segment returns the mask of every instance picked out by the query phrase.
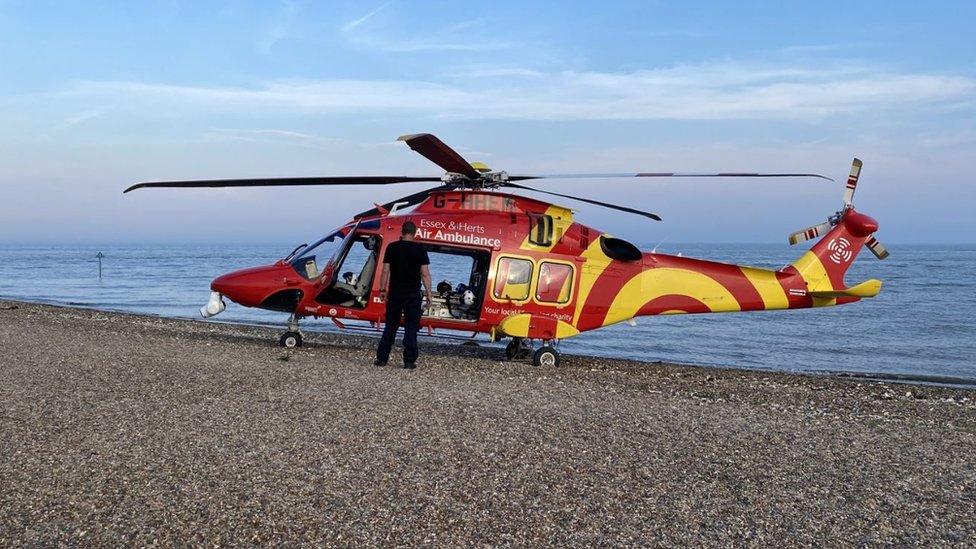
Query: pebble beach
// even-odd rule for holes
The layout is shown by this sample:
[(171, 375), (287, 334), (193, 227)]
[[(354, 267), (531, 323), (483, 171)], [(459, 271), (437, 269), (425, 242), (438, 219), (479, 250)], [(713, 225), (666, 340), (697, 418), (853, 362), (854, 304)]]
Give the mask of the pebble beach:
[(0, 546), (293, 544), (339, 546), (481, 545), (662, 546), (794, 545), (799, 546), (976, 545), (976, 394), (973, 390), (793, 374), (719, 369), (565, 355), (558, 369), (504, 361), (499, 349), (424, 342), (418, 370), (391, 368), (372, 367), (374, 339), (358, 336), (307, 334), (306, 347), (288, 350), (276, 346), (277, 329), (170, 319), (0, 300)]

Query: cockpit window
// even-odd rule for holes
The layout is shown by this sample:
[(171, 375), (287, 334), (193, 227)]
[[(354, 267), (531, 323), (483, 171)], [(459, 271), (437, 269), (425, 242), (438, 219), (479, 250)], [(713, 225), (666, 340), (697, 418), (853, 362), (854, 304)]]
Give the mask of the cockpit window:
[(328, 268), (334, 270), (328, 287), (316, 297), (317, 302), (340, 305), (346, 307), (363, 307), (367, 305), (376, 269), (381, 240), (379, 236), (359, 233), (347, 238), (347, 246), (343, 247), (344, 254), (333, 259)]
[(291, 264), (299, 274), (311, 280), (320, 277), (328, 264), (332, 261), (333, 257), (342, 250), (345, 237), (350, 232), (349, 228), (344, 228), (322, 239), (303, 250), (298, 257), (292, 260)]

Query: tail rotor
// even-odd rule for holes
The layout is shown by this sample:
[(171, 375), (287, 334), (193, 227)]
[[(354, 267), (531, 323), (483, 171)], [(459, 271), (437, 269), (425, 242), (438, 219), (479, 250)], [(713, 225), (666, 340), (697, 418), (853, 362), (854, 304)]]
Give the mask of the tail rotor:
[(862, 162), (859, 158), (854, 158), (849, 176), (846, 185), (845, 192), (843, 198), (845, 208), (853, 207), (853, 200), (862, 166)]
[[(843, 196), (843, 209), (832, 215), (824, 222), (793, 233), (789, 237), (789, 245), (795, 245), (824, 235), (843, 221), (846, 214), (854, 209), (853, 200), (862, 167), (861, 159), (854, 158)], [(887, 249), (871, 235), (864, 243), (868, 248), (878, 259), (883, 260), (889, 256)]]
[(799, 243), (813, 239), (827, 233), (833, 225), (833, 224), (829, 221), (792, 233), (789, 238), (790, 245), (795, 245)]
[(877, 240), (872, 236), (867, 239), (865, 246), (880, 260), (884, 260), (890, 255), (885, 246), (884, 246)]

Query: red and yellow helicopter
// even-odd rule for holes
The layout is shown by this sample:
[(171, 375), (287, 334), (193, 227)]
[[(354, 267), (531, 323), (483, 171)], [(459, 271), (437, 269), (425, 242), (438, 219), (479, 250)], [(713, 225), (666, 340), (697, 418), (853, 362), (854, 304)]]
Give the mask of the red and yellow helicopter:
[[(216, 278), (211, 285), (211, 299), (200, 311), (205, 319), (225, 310), (224, 297), (242, 305), (289, 313), (288, 328), (278, 343), (292, 348), (303, 343), (297, 324), (302, 317), (328, 317), (340, 328), (379, 331), (385, 306), (379, 295), (377, 270), (387, 245), (400, 237), (402, 223), (412, 220), (418, 228), (417, 240), (429, 250), (433, 278), (439, 279), (438, 264), (462, 280), (440, 282), (420, 324), (431, 334), (440, 329), (487, 334), (494, 341), (511, 338), (505, 352), (509, 359), (531, 355), (535, 366), (559, 364), (558, 341), (584, 332), (646, 315), (796, 309), (846, 304), (879, 294), (881, 281), (872, 279), (847, 287), (843, 275), (865, 245), (881, 260), (889, 254), (873, 236), (879, 227), (875, 220), (855, 210), (852, 202), (862, 164), (854, 159), (840, 210), (822, 223), (790, 235), (791, 245), (823, 236), (794, 263), (776, 271), (639, 250), (631, 243), (575, 221), (572, 209), (497, 189), (529, 190), (660, 220), (656, 214), (624, 206), (527, 187), (518, 181), (549, 178), (750, 177), (814, 177), (834, 181), (824, 175), (800, 173), (645, 173), (536, 176), (510, 175), (467, 160), (432, 134), (417, 134), (400, 137), (408, 146), (446, 171), (442, 177), (369, 176), (148, 182), (133, 185), (123, 192), (144, 188), (174, 188), (339, 185), (381, 185), (438, 180), (442, 184), (369, 209), (312, 245), (303, 244), (274, 264), (237, 271)], [(536, 340), (542, 344), (532, 352), (530, 344)]]

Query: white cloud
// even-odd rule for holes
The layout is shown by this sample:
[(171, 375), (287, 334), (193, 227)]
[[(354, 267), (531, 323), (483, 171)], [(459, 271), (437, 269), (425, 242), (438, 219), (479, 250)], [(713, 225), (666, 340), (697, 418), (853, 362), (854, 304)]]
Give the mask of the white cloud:
[(419, 37), (415, 34), (405, 34), (399, 26), (392, 26), (378, 20), (376, 16), (387, 9), (394, 2), (390, 0), (358, 18), (351, 20), (340, 27), (340, 35), (350, 44), (361, 49), (394, 53), (409, 53), (439, 51), (455, 51), (466, 52), (508, 50), (517, 46), (513, 43), (499, 40), (493, 36), (487, 36), (481, 29), (482, 25), (480, 21), (464, 21), (433, 30), (413, 30), (422, 33)]
[(354, 30), (383, 10), (391, 3), (387, 2), (380, 5), (367, 13), (363, 16), (350, 21), (341, 27), (341, 31), (346, 32), (350, 32)]
[(475, 100), (475, 95), (449, 86), (418, 81), (323, 80), (319, 81), (275, 81), (252, 87), (212, 87), (112, 81), (94, 82), (83, 82), (69, 90), (57, 95), (83, 99), (89, 98), (125, 105), (137, 109), (165, 105), (175, 108), (201, 108), (217, 112), (246, 111), (259, 107), (267, 112), (343, 112), (350, 109), (373, 110), (425, 110), (433, 108), (440, 102), (450, 105), (460, 105), (469, 100)]
[(881, 113), (897, 109), (970, 105), (976, 93), (976, 82), (971, 78), (948, 74), (881, 71), (855, 67), (820, 68), (797, 66), (761, 66), (729, 62), (700, 65), (688, 65), (630, 72), (541, 72), (507, 68), (500, 72), (481, 69), (479, 73), (441, 81), (401, 80), (342, 80), (272, 81), (249, 87), (213, 87), (131, 82), (83, 82), (58, 95), (60, 99), (118, 106), (149, 114), (158, 108), (170, 113), (199, 109), (211, 112), (247, 112), (258, 108), (267, 113), (294, 113), (401, 112), (454, 119), (580, 120), (592, 119), (662, 119), (685, 120), (746, 119), (821, 119), (832, 115), (861, 112)]
[(67, 118), (61, 126), (60, 128), (64, 129), (72, 127), (93, 119), (101, 115), (100, 111), (92, 109), (88, 110), (85, 110)]
[(270, 54), (276, 44), (288, 36), (292, 25), (298, 12), (298, 7), (293, 1), (285, 0), (283, 3), (283, 8), (281, 13), (263, 35), (257, 40), (257, 49), (265, 55)]
[[(99, 109), (86, 109), (79, 112), (67, 115), (62, 119), (41, 130), (36, 137), (42, 140), (49, 140), (61, 133), (99, 117), (103, 114)], [(30, 132), (25, 132), (18, 135), (18, 139), (23, 139)]]
[(513, 43), (494, 41), (477, 42), (473, 41), (458, 41), (445, 37), (393, 39), (389, 39), (373, 35), (359, 35), (354, 40), (356, 44), (367, 49), (389, 52), (409, 53), (433, 51), (451, 51), (462, 52), (495, 51), (512, 49), (517, 46)]
[(223, 140), (270, 143), (281, 143), (310, 148), (324, 148), (342, 142), (344, 139), (326, 137), (295, 131), (276, 129), (240, 129), (212, 128), (206, 132), (205, 138), (213, 140)]

